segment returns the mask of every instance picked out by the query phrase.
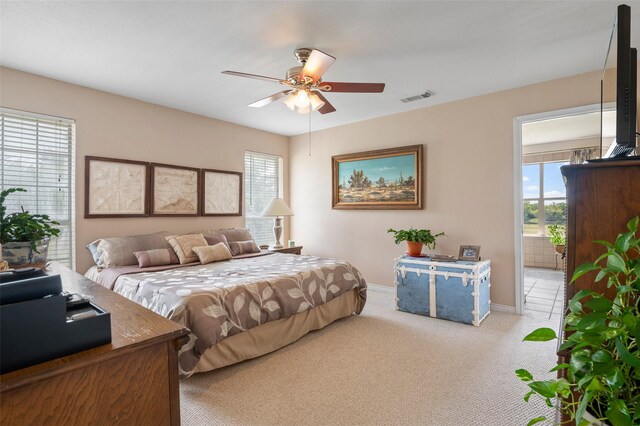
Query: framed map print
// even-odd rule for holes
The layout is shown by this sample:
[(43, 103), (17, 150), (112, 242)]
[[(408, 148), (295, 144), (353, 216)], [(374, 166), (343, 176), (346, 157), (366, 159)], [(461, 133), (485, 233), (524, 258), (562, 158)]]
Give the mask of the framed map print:
[(149, 163), (130, 160), (116, 159), (103, 157), (85, 156), (85, 218), (136, 217), (149, 216)]
[(200, 207), (199, 203), (200, 197), (200, 180), (199, 178), (200, 170), (196, 168), (185, 167), (155, 163), (151, 163), (151, 216), (198, 216), (200, 212)]
[(202, 169), (201, 173), (202, 195), (201, 203), (203, 216), (242, 216), (242, 182), (243, 174), (239, 172), (226, 171), (207, 169)]

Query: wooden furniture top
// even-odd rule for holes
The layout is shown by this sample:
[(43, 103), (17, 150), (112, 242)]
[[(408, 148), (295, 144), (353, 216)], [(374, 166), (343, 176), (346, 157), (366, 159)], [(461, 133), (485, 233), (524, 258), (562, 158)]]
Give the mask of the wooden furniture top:
[(640, 166), (640, 159), (631, 159), (627, 160), (615, 160), (592, 162), (593, 163), (573, 164), (562, 167), (569, 170), (584, 169), (602, 168), (609, 167), (619, 167)]
[(189, 330), (145, 308), (69, 269), (52, 261), (48, 266), (46, 272), (52, 274), (60, 274), (62, 281), (63, 290), (72, 293), (79, 293), (110, 313), (111, 319), (112, 342), (111, 343), (4, 374), (0, 376), (0, 392), (49, 378), (76, 369), (166, 341), (182, 339), (189, 334)]

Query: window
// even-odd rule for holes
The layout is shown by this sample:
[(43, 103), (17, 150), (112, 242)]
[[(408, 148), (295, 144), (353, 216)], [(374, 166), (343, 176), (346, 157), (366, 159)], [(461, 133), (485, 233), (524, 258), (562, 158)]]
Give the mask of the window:
[(28, 191), (13, 193), (6, 201), (7, 213), (20, 211), (21, 207), (35, 214), (46, 214), (60, 223), (61, 235), (52, 239), (49, 245), (48, 257), (73, 269), (74, 257), (74, 155), (73, 151), (74, 137), (74, 122), (71, 120), (39, 115), (8, 109), (0, 109), (0, 186), (2, 190), (13, 187), (21, 187)]
[(273, 218), (260, 216), (263, 210), (272, 199), (283, 195), (283, 162), (282, 157), (254, 152), (245, 152), (245, 225), (249, 230), (258, 244), (268, 244), (274, 242), (273, 226), (274, 222)]
[(566, 224), (566, 190), (560, 168), (568, 162), (549, 162), (545, 163), (527, 164), (523, 166), (523, 187), (524, 209), (524, 234), (533, 235), (546, 235), (547, 225), (556, 224)]

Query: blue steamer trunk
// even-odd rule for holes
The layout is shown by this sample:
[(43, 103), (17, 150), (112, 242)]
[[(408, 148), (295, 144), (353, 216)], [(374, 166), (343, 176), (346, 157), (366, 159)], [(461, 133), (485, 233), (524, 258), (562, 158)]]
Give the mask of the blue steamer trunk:
[(447, 262), (435, 262), (427, 258), (417, 258), (404, 255), (395, 260), (395, 268), (396, 308), (401, 311), (433, 317), (478, 326), (490, 312), (490, 261), (470, 262), (465, 261)]

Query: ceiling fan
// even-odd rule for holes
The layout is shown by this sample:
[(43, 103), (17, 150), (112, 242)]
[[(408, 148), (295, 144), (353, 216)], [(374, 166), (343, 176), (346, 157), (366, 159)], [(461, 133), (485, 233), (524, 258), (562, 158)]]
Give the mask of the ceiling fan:
[(386, 84), (382, 83), (323, 82), (321, 78), (330, 66), (335, 62), (336, 58), (317, 49), (305, 48), (297, 48), (294, 54), (301, 65), (293, 67), (288, 70), (284, 79), (270, 77), (233, 71), (223, 71), (224, 74), (267, 81), (287, 86), (287, 89), (252, 103), (248, 106), (259, 108), (281, 99), (285, 98), (284, 103), (292, 110), (296, 110), (300, 113), (309, 113), (316, 110), (323, 114), (331, 113), (336, 110), (321, 92), (366, 93), (382, 93)]

